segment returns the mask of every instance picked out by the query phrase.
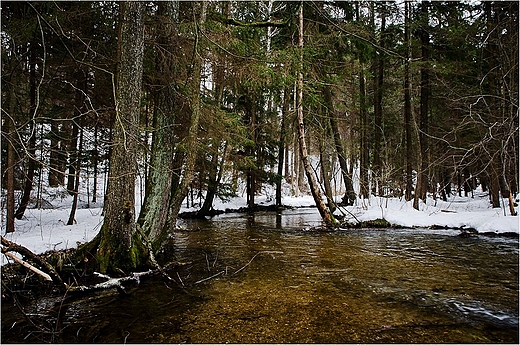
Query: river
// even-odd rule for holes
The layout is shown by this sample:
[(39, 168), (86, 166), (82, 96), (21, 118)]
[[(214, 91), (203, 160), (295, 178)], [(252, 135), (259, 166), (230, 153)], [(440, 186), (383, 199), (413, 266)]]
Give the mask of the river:
[(120, 295), (114, 290), (92, 293), (85, 297), (71, 300), (68, 296), (44, 297), (24, 302), (24, 311), (39, 327), (25, 320), (13, 302), (2, 303), (2, 342), (125, 343), (426, 343), (518, 343), (519, 317), (518, 284), (519, 250), (518, 238), (486, 237), (482, 236), (460, 237), (457, 230), (402, 229), (317, 231), (321, 221), (316, 209), (297, 209), (278, 213), (226, 214), (207, 220), (185, 220), (181, 230), (175, 232), (173, 259), (187, 264), (169, 272), (175, 283), (158, 276), (145, 279), (128, 295)]

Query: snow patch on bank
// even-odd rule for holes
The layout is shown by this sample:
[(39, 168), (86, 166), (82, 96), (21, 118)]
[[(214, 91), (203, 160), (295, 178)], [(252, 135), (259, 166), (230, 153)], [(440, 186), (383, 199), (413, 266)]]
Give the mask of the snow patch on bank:
[[(491, 208), (487, 193), (476, 191), (473, 197), (464, 197), (454, 196), (446, 202), (429, 198), (426, 204), (420, 203), (420, 210), (415, 210), (412, 206), (412, 202), (406, 202), (401, 198), (392, 198), (372, 197), (368, 200), (357, 199), (355, 206), (342, 207), (335, 213), (345, 215), (345, 220), (352, 222), (372, 220), (382, 218), (393, 224), (409, 228), (445, 227), (450, 228), (473, 228), (479, 232), (508, 233), (519, 233), (519, 217), (509, 215), (508, 200), (504, 199), (502, 208)], [(42, 253), (47, 251), (73, 248), (94, 238), (99, 231), (103, 222), (102, 203), (92, 204), (80, 203), (73, 225), (66, 225), (69, 215), (72, 202), (72, 196), (53, 200), (52, 209), (28, 209), (23, 219), (16, 221), (16, 232), (5, 235), (5, 221), (2, 222), (2, 234), (7, 239), (24, 246), (36, 253)], [(311, 207), (316, 206), (311, 195), (305, 195), (297, 197), (285, 195), (282, 199), (283, 205), (294, 207)], [(231, 198), (225, 202), (217, 198), (214, 204), (216, 210), (236, 209), (247, 206), (245, 196)], [(264, 195), (259, 195), (254, 199), (258, 205), (274, 205), (273, 191), (266, 191)], [(197, 207), (188, 208), (184, 205), (181, 211), (197, 211)], [(2, 254), (2, 265), (6, 259)]]

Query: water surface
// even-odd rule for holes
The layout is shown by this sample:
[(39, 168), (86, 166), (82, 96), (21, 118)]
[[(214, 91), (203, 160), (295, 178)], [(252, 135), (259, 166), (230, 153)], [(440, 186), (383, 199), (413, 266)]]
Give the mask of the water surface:
[[(48, 310), (57, 305), (58, 300), (41, 301), (26, 306), (28, 313), (42, 314), (49, 327), (57, 330), (54, 340), (62, 342), (195, 343), (367, 343), (484, 343), (518, 343), (518, 239), (457, 236), (459, 231), (415, 229), (317, 231), (313, 228), (320, 225), (319, 214), (313, 209), (299, 209), (281, 213), (227, 214), (209, 220), (185, 221), (184, 229), (174, 233), (175, 245), (174, 259), (189, 264), (169, 273), (177, 282), (169, 282), (158, 276), (145, 280), (129, 296), (121, 296), (115, 291), (94, 292), (88, 298), (69, 302), (60, 311), (59, 317)], [(40, 340), (49, 335), (44, 333), (27, 335), (30, 325), (11, 326), (17, 308), (2, 305), (2, 341), (21, 341), (17, 337), (26, 336), (25, 342)]]

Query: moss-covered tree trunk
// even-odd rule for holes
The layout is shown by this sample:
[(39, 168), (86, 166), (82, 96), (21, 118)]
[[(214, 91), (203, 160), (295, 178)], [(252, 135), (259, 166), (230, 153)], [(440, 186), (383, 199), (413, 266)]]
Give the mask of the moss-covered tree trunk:
[[(173, 167), (175, 139), (174, 137), (175, 111), (175, 61), (173, 54), (162, 53), (157, 55), (155, 76), (157, 88), (155, 92), (153, 125), (154, 131), (152, 142), (149, 176), (147, 180), (145, 200), (139, 216), (138, 222), (154, 249), (159, 247), (165, 237), (165, 228), (171, 196), (171, 189), (174, 170)], [(160, 20), (157, 29), (159, 44), (164, 47), (167, 52), (175, 52), (175, 28), (174, 21), (176, 14), (175, 5), (171, 2), (158, 2), (158, 13)]]
[(136, 231), (135, 212), (135, 182), (137, 166), (136, 161), (136, 154), (139, 137), (139, 113), (143, 66), (144, 36), (143, 3), (130, 1), (120, 3), (120, 11), (119, 48), (116, 93), (116, 117), (114, 125), (111, 160), (108, 185), (105, 206), (104, 222), (99, 235), (99, 245), (96, 257), (101, 272), (124, 270), (130, 270), (140, 265), (141, 259), (140, 243), (134, 239)]

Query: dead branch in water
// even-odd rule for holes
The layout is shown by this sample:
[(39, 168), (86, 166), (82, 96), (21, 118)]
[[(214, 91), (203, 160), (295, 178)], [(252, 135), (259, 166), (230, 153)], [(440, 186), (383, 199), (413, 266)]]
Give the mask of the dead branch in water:
[(68, 291), (73, 292), (85, 292), (90, 291), (103, 290), (112, 288), (116, 288), (121, 294), (127, 294), (122, 284), (126, 282), (134, 281), (139, 285), (141, 277), (154, 274), (157, 271), (151, 270), (148, 271), (132, 273), (128, 276), (117, 278), (112, 278), (106, 275), (96, 274), (99, 276), (108, 279), (107, 281), (92, 285), (68, 286)]
[(193, 285), (196, 285), (205, 281), (209, 280), (218, 276), (224, 273), (225, 273), (225, 271), (221, 271), (211, 276), (200, 280), (195, 282)]
[[(6, 256), (10, 252), (16, 252), (22, 255), (23, 257), (28, 259), (38, 266), (47, 273), (52, 278), (51, 280), (63, 289), (67, 287), (60, 276), (56, 271), (54, 267), (44, 260), (39, 257), (30, 250), (23, 246), (10, 241), (6, 239), (2, 236), (0, 236), (2, 246), (2, 251)], [(25, 265), (23, 266), (26, 267), (32, 270), (32, 269)], [(14, 259), (13, 256), (8, 256)]]
[(44, 278), (44, 280), (48, 281), (52, 281), (52, 280), (51, 276), (37, 268), (25, 261), (17, 257), (17, 256), (10, 252), (4, 252), (3, 254), (25, 267)]
[(234, 272), (233, 275), (235, 275), (246, 268), (248, 266), (249, 266), (256, 257), (261, 254), (273, 254), (277, 253), (278, 254), (283, 254), (283, 252), (279, 251), (260, 251), (252, 257), (248, 263), (241, 268)]

